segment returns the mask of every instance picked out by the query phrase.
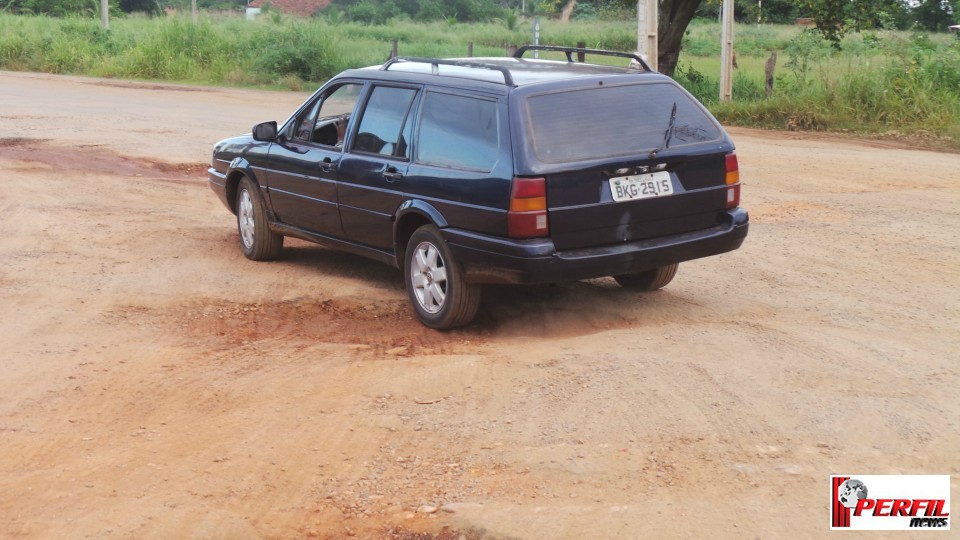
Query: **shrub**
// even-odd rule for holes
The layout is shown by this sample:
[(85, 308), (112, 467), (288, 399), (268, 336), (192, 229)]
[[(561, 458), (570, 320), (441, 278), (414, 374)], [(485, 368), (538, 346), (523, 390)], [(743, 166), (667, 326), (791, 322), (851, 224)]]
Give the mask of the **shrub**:
[(592, 21), (598, 19), (598, 11), (596, 6), (592, 4), (584, 2), (578, 2), (575, 7), (572, 14), (572, 19), (579, 21)]
[[(260, 27), (257, 38), (252, 42), (256, 44), (250, 51), (254, 59), (253, 68), (273, 81), (290, 76), (295, 76), (304, 81), (321, 81), (334, 75), (345, 68), (342, 63), (330, 37), (321, 25), (297, 21), (279, 26)], [(289, 78), (284, 85), (289, 87)]]
[(705, 104), (709, 104), (718, 101), (719, 97), (719, 81), (714, 79), (709, 79), (693, 67), (680, 62), (677, 66), (674, 75), (674, 79), (699, 100)]

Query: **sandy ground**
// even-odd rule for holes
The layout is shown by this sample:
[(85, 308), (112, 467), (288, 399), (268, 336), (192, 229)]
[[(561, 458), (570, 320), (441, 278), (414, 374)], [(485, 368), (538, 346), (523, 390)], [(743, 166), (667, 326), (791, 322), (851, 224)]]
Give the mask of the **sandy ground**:
[(960, 215), (960, 155), (903, 149), (852, 140), (733, 129), (753, 228), (742, 250), (684, 265), (669, 288), (646, 296), (619, 290), (610, 279), (538, 288), (488, 288), (475, 326), (443, 334), (423, 328), (410, 314), (399, 271), (293, 240), (277, 263), (252, 263), (241, 256), (233, 218), (205, 185), (211, 144), (263, 120), (283, 119), (306, 95), (145, 84), (0, 71), (0, 537), (7, 538), (587, 538), (803, 538), (828, 536), (828, 474), (951, 474), (954, 502), (960, 465)]

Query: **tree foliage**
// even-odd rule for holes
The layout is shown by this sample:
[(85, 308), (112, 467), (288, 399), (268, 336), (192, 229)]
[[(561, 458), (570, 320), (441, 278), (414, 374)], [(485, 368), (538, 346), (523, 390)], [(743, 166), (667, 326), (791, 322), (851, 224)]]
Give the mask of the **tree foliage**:
[(99, 0), (15, 0), (7, 7), (12, 11), (18, 13), (42, 15), (48, 15), (58, 17), (62, 17), (70, 15), (91, 15), (99, 13)]
[(502, 16), (506, 6), (492, 0), (426, 0), (422, 1), (410, 0), (335, 0), (329, 9), (342, 12), (348, 19), (369, 24), (384, 24), (398, 16), (408, 17), (413, 20), (426, 21), (445, 19), (467, 22), (487, 21)]
[(740, 21), (753, 23), (757, 22), (786, 24), (793, 23), (797, 17), (797, 13), (798, 9), (797, 2), (790, 0), (763, 0), (763, 2), (747, 1), (741, 1), (736, 3), (735, 15)]
[[(745, 23), (755, 23), (759, 21), (763, 23), (791, 24), (800, 16), (798, 2), (794, 0), (762, 0), (762, 4), (756, 0), (735, 0), (734, 16), (737, 21)], [(723, 0), (704, 0), (698, 9), (696, 16), (702, 18), (719, 19)]]
[[(0, 11), (8, 11), (14, 13), (38, 15), (45, 15), (57, 17), (78, 16), (98, 16), (100, 7), (100, 0), (0, 0)], [(112, 15), (139, 12), (154, 15), (162, 13), (162, 8), (171, 7), (181, 10), (189, 10), (191, 6), (191, 0), (109, 0), (109, 5)], [(200, 9), (216, 9), (221, 10), (240, 9), (247, 4), (247, 0), (197, 0), (197, 4)]]
[(840, 48), (840, 41), (847, 32), (852, 30), (856, 31), (877, 28), (889, 28), (899, 26), (898, 22), (903, 20), (907, 5), (900, 0), (801, 0), (800, 5), (806, 14), (813, 18), (818, 31), (838, 49)]
[(155, 15), (162, 13), (160, 6), (155, 0), (119, 0), (118, 4), (121, 10), (126, 13), (140, 12)]
[(937, 31), (942, 31), (951, 25), (956, 23), (960, 14), (960, 1), (952, 3), (948, 0), (920, 0), (920, 3), (912, 10), (918, 27), (928, 30)]

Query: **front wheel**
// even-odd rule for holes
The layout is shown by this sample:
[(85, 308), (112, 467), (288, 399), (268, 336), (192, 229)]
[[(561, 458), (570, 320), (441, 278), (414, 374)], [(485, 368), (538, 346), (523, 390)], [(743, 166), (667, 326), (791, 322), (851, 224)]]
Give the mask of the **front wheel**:
[(266, 206), (257, 186), (253, 181), (246, 177), (241, 180), (237, 193), (236, 207), (237, 223), (241, 247), (245, 256), (251, 260), (260, 261), (276, 259), (280, 254), (283, 247), (283, 236), (270, 230)]
[(673, 264), (634, 274), (613, 276), (620, 286), (626, 289), (637, 291), (654, 291), (662, 288), (672, 281), (676, 274), (678, 269), (678, 263)]
[(444, 330), (466, 325), (472, 321), (478, 309), (480, 297), (480, 286), (466, 282), (459, 266), (454, 260), (438, 229), (432, 225), (425, 225), (416, 230), (408, 242), (405, 254), (405, 285), (412, 304), (419, 319), (427, 326), (435, 329)]

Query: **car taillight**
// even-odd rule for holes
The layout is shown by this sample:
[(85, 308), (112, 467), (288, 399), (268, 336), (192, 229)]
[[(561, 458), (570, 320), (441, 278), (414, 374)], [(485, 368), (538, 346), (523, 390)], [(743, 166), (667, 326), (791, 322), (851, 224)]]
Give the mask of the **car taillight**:
[(522, 238), (545, 237), (549, 235), (546, 199), (545, 178), (514, 178), (512, 187), (508, 217), (508, 235), (513, 238)]
[(731, 152), (725, 156), (725, 167), (726, 171), (725, 178), (725, 182), (727, 186), (727, 194), (726, 205), (727, 209), (739, 206), (740, 198), (740, 191), (739, 170), (737, 157), (735, 152)]

